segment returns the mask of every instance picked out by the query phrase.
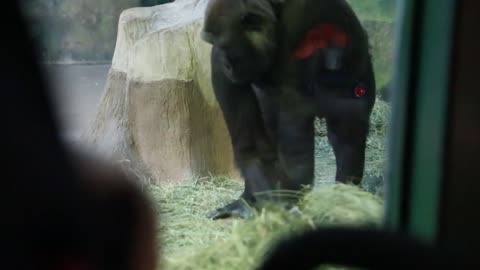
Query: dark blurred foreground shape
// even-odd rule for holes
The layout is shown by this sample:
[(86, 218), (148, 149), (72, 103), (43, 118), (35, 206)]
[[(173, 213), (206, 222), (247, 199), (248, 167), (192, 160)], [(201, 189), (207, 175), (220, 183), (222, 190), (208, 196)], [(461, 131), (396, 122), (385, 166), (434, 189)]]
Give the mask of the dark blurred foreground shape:
[(465, 262), (459, 259), (460, 255), (421, 242), (405, 234), (395, 233), (366, 228), (334, 227), (315, 230), (282, 242), (274, 248), (272, 253), (268, 255), (266, 259), (258, 270), (295, 269), (301, 270), (316, 269), (320, 266), (330, 265), (343, 266), (374, 270), (440, 269), (464, 269)]
[(114, 167), (92, 159), (73, 155), (61, 144), (45, 81), (37, 62), (38, 52), (27, 33), (16, 1), (6, 1), (3, 7), (6, 15), (0, 18), (9, 41), (4, 43), (5, 54), (2, 60), (0, 75), (2, 105), (0, 109), (3, 116), (2, 131), (2, 180), (4, 184), (1, 189), (2, 207), (2, 258), (0, 268), (5, 269), (113, 269), (154, 269), (157, 255), (154, 233), (155, 224), (152, 209), (147, 199), (129, 177)]

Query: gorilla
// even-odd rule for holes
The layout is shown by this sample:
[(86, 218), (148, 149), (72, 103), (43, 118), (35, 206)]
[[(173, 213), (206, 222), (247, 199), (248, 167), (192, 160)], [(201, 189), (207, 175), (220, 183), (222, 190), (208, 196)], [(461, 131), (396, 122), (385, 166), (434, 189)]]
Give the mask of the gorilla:
[(256, 205), (264, 199), (275, 200), (274, 191), (280, 190), (299, 191), (313, 187), (314, 165), (314, 118), (318, 117), (326, 119), (329, 143), (333, 146), (336, 162), (336, 182), (359, 184), (363, 176), (365, 148), (370, 116), (375, 100), (375, 83), (367, 34), (354, 12), (345, 0), (209, 0), (201, 35), (203, 40), (213, 45), (211, 53), (212, 82), (216, 98), (223, 113), (232, 143), (235, 161), (245, 181), (244, 191), (239, 199), (208, 213), (209, 218), (216, 219), (232, 217), (248, 218), (253, 214), (249, 205)]

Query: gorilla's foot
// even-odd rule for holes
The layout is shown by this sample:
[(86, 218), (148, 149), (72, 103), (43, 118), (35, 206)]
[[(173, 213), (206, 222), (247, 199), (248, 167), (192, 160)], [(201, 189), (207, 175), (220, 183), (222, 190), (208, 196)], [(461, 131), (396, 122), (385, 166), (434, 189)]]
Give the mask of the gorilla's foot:
[(215, 220), (219, 219), (232, 218), (238, 218), (249, 219), (253, 217), (253, 210), (243, 199), (238, 199), (226, 205), (225, 206), (209, 212), (207, 215), (208, 218)]

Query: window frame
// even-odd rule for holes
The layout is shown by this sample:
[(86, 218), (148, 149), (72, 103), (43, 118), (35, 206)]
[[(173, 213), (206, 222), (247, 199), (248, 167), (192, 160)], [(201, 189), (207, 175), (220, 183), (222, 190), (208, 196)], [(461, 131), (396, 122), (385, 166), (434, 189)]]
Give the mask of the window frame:
[(449, 119), (450, 98), (452, 51), (454, 39), (457, 0), (426, 0), (422, 1), (404, 0), (397, 3), (396, 43), (394, 61), (394, 71), (392, 87), (392, 116), (390, 120), (389, 140), (387, 156), (386, 181), (386, 203), (385, 224), (387, 229), (408, 233), (428, 242), (437, 242), (441, 210), (442, 188), (446, 172), (446, 161), (447, 131)]

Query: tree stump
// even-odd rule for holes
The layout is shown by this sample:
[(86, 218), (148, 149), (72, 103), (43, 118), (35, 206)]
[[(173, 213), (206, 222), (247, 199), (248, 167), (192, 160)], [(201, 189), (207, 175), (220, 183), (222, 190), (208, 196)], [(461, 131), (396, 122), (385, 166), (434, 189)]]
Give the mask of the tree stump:
[(230, 140), (221, 111), (213, 93), (210, 77), (210, 46), (199, 38), (204, 11), (208, 0), (178, 0), (172, 3), (148, 8), (134, 8), (126, 10), (120, 15), (115, 52), (103, 95), (99, 104), (97, 114), (90, 128), (83, 136), (88, 145), (93, 146), (96, 152), (110, 159), (130, 161), (131, 168), (144, 179), (154, 183), (165, 181), (181, 181), (211, 175), (238, 175), (234, 165)]

